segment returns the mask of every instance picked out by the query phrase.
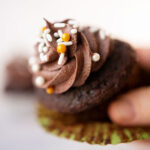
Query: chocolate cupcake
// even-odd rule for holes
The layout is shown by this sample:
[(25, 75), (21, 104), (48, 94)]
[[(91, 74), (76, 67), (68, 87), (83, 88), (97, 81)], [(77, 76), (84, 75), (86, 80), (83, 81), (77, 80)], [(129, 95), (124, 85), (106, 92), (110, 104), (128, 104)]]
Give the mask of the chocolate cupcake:
[[(82, 27), (74, 20), (69, 19), (59, 22), (51, 23), (45, 19), (46, 25), (42, 29), (39, 35), (39, 40), (35, 46), (35, 56), (29, 59), (30, 68), (33, 78), (33, 83), (36, 88), (36, 92), (39, 104), (39, 119), (41, 120), (45, 119), (43, 125), (52, 132), (55, 131), (61, 133), (56, 135), (61, 135), (64, 130), (65, 137), (75, 136), (74, 140), (85, 141), (92, 143), (106, 144), (110, 143), (115, 144), (121, 142), (133, 141), (139, 137), (132, 138), (127, 135), (123, 140), (119, 136), (119, 140), (112, 139), (112, 133), (123, 136), (123, 132), (117, 131), (118, 127), (110, 122), (109, 118), (107, 115), (107, 107), (112, 98), (124, 90), (136, 64), (136, 55), (132, 47), (128, 44), (122, 41), (110, 37), (104, 30), (95, 28), (88, 26)], [(94, 131), (91, 135), (86, 134), (86, 137), (83, 133), (82, 135), (74, 134), (76, 128), (78, 132), (81, 128), (77, 126), (80, 125), (85, 128), (88, 126), (89, 131)], [(98, 140), (96, 135), (102, 133), (102, 131), (106, 131), (106, 133)], [(99, 130), (95, 131), (95, 122)], [(128, 129), (127, 134), (133, 134)], [(91, 140), (83, 140), (83, 138), (90, 139)], [(102, 121), (107, 121), (107, 123), (102, 123)], [(100, 128), (102, 124), (104, 128)], [(97, 139), (95, 143), (94, 137)], [(114, 131), (112, 132), (107, 132), (108, 131)], [(105, 126), (105, 124), (110, 124)]]

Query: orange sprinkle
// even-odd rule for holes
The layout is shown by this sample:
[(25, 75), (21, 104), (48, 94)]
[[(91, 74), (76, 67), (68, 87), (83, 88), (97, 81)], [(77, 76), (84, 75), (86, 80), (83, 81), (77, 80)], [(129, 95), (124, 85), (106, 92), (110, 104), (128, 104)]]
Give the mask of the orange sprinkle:
[(46, 89), (46, 92), (49, 94), (53, 94), (54, 90), (52, 87), (50, 87)]
[(70, 39), (70, 35), (68, 33), (64, 33), (61, 37), (64, 42), (68, 42)]
[(61, 44), (57, 46), (57, 52), (60, 53), (65, 53), (67, 48), (66, 47), (64, 44)]
[(41, 31), (42, 30), (43, 33), (46, 28), (45, 26), (43, 27), (42, 27)]

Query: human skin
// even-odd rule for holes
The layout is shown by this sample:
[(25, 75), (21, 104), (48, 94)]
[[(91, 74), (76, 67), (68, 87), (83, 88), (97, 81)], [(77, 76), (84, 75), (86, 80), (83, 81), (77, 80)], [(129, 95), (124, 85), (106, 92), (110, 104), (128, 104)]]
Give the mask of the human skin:
[[(149, 126), (150, 124), (150, 85), (148, 88), (148, 86), (146, 87), (141, 87), (137, 89), (129, 91), (128, 93), (121, 95), (118, 97), (117, 97), (115, 101), (111, 103), (108, 109), (108, 113), (112, 121), (120, 125), (127, 126)], [(138, 63), (145, 71), (150, 72), (150, 48), (148, 49), (143, 48), (135, 50), (137, 51), (137, 59)]]

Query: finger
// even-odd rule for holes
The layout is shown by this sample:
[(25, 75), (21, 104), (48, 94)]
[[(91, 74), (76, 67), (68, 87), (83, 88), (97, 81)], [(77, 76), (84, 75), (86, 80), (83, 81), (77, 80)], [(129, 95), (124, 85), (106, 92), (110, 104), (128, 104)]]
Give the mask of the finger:
[(118, 99), (111, 104), (110, 105), (108, 109), (108, 112), (111, 119), (118, 124), (123, 125), (132, 125), (130, 126), (139, 125), (150, 125), (150, 87), (144, 87), (130, 92), (126, 94), (119, 97), (118, 98)]
[(137, 56), (137, 60), (139, 65), (144, 69), (150, 71), (150, 48), (138, 48), (137, 50), (136, 48)]

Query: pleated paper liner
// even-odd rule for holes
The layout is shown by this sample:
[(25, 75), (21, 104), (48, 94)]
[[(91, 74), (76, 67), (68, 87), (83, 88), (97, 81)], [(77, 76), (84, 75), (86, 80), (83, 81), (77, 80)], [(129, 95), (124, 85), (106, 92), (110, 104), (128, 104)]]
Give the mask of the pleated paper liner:
[(85, 114), (79, 116), (79, 119), (77, 115), (73, 115), (63, 114), (46, 109), (42, 104), (38, 105), (38, 118), (42, 126), (49, 132), (60, 137), (78, 141), (83, 142), (87, 142), (91, 144), (98, 144), (102, 145), (111, 144), (116, 144), (130, 142), (136, 140), (141, 140), (150, 138), (150, 127), (142, 127), (144, 128), (138, 127), (121, 127), (110, 122), (101, 122), (97, 120), (97, 122), (94, 118), (93, 120), (89, 119), (87, 121), (88, 115), (89, 114), (85, 115)]

